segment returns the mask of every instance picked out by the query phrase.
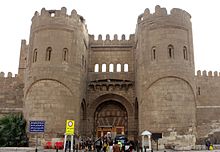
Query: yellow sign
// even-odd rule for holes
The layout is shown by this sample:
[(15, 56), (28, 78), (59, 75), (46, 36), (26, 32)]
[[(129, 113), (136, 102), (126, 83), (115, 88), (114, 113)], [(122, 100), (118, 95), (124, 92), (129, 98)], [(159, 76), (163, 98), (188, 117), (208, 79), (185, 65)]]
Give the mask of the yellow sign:
[(66, 135), (74, 135), (74, 120), (66, 120)]

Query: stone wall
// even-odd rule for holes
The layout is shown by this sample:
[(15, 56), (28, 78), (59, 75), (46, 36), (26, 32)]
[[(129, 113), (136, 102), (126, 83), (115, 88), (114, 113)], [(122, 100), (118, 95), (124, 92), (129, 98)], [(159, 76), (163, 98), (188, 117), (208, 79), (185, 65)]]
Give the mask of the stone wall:
[(212, 141), (214, 143), (220, 143), (220, 101), (219, 103), (220, 95), (220, 78), (218, 72), (216, 72), (212, 73), (211, 71), (207, 73), (206, 71), (200, 72), (202, 71), (198, 71), (197, 74), (196, 78), (197, 92), (197, 100), (198, 98), (197, 105), (197, 127), (198, 143), (204, 143), (204, 139), (209, 137)]
[(24, 115), (27, 120), (45, 120), (46, 122), (45, 138), (52, 139), (50, 138), (62, 137), (65, 132), (66, 120), (75, 120), (75, 133), (78, 134), (80, 125), (80, 105), (86, 95), (86, 82), (88, 58), (87, 50), (88, 46), (88, 35), (85, 23), (83, 17), (78, 14), (75, 10), (72, 10), (71, 15), (67, 14), (67, 10), (64, 7), (59, 10), (47, 10), (43, 8), (40, 13), (35, 12), (32, 22), (30, 33), (29, 43), (27, 52), (23, 51), (23, 55), (22, 59), (27, 55), (27, 62), (25, 74), (24, 103)]
[[(100, 34), (98, 40), (94, 40), (94, 36), (90, 36), (90, 42), (89, 63), (88, 83), (86, 103), (87, 113), (87, 124), (91, 127), (85, 129), (86, 134), (90, 134), (96, 129), (97, 125), (94, 119), (95, 115), (101, 107), (101, 105), (106, 104), (110, 101), (114, 103), (114, 106), (112, 105), (110, 109), (106, 109), (108, 111), (114, 115), (114, 111), (117, 111), (117, 106), (118, 106), (125, 110), (128, 117), (125, 124), (126, 124), (125, 130), (127, 135), (133, 139), (138, 133), (138, 126), (137, 128), (138, 123), (134, 116), (135, 114), (134, 101), (135, 103), (134, 80), (134, 66), (133, 55), (134, 35), (130, 35), (129, 40), (126, 40), (123, 34), (121, 40), (118, 40), (117, 35), (114, 35), (114, 39), (111, 41), (109, 35), (106, 35), (106, 39), (102, 41), (102, 37)], [(96, 72), (95, 68), (96, 64), (98, 66), (98, 70)], [(126, 69), (125, 64), (129, 67)], [(115, 109), (111, 109), (113, 106)], [(104, 71), (103, 66), (105, 69)]]
[[(162, 135), (163, 143), (171, 143), (177, 146), (180, 142), (184, 146), (188, 145), (190, 147), (195, 144), (194, 137), (196, 133), (196, 124), (195, 109), (196, 100), (195, 93), (194, 70), (194, 54), (193, 49), (191, 17), (188, 13), (183, 10), (174, 8), (168, 14), (166, 9), (156, 5), (154, 14), (147, 9), (138, 18), (136, 33), (135, 33), (137, 45), (135, 51), (135, 64), (136, 70), (135, 74), (136, 94), (139, 105), (139, 131), (143, 133), (144, 129), (154, 133), (161, 133)], [(190, 136), (190, 141), (194, 141), (194, 142), (189, 142), (188, 138), (184, 135)], [(175, 139), (171, 133), (171, 132), (175, 132)], [(178, 138), (182, 140), (176, 140)]]
[[(138, 17), (136, 32), (127, 39), (122, 35), (120, 40), (116, 34), (111, 40), (108, 34), (104, 40), (100, 34), (97, 40), (88, 33), (84, 18), (74, 10), (68, 15), (65, 7), (60, 10), (47, 10), (43, 8), (40, 13), (37, 12), (33, 15), (29, 43), (22, 39), (19, 66), (19, 77), (13, 77), (10, 72), (6, 78), (2, 72), (0, 78), (0, 116), (13, 112), (19, 112), (23, 110), (27, 120), (46, 120), (46, 138), (62, 136), (65, 130), (65, 119), (75, 119), (75, 132), (87, 136), (93, 136), (96, 125), (95, 114), (105, 103), (109, 104), (106, 109), (113, 112), (122, 109), (126, 117), (126, 130), (129, 137), (138, 136), (143, 130), (148, 130), (154, 133), (161, 133), (163, 137), (158, 143), (163, 146), (171, 144), (177, 145), (181, 144), (189, 148), (194, 146), (196, 135), (198, 143), (203, 143), (205, 138), (211, 138), (213, 143), (220, 143), (220, 101), (220, 78), (218, 72), (199, 72), (195, 75), (191, 17), (186, 11), (176, 8), (167, 13), (166, 9), (156, 5), (154, 14), (147, 9)], [(109, 115), (102, 110), (101, 114)]]
[(12, 77), (12, 73), (8, 73), (7, 77), (5, 77), (3, 72), (1, 72), (0, 75), (0, 117), (1, 117), (7, 114), (12, 113), (22, 112), (23, 108), (23, 91), (24, 85), (22, 81), (16, 76), (17, 77)]
[[(90, 42), (89, 40), (90, 45), (89, 60), (89, 72), (95, 72), (95, 66), (97, 63), (98, 67), (98, 72), (102, 72), (103, 70), (102, 68), (103, 64), (106, 64), (106, 71), (104, 72), (124, 72), (124, 65), (127, 64), (129, 69), (125, 72), (133, 72), (134, 68), (133, 55), (134, 35), (130, 35), (130, 36), (129, 40), (126, 40), (124, 35), (122, 35), (122, 39), (118, 41), (117, 35), (115, 35), (113, 40), (110, 40), (109, 35), (106, 35), (106, 39), (102, 41), (102, 37), (100, 34), (98, 40), (94, 40), (94, 36), (90, 36)], [(120, 64), (120, 71), (117, 71), (117, 64)], [(110, 64), (112, 64), (111, 67), (110, 69)], [(111, 69), (112, 71), (109, 70)]]

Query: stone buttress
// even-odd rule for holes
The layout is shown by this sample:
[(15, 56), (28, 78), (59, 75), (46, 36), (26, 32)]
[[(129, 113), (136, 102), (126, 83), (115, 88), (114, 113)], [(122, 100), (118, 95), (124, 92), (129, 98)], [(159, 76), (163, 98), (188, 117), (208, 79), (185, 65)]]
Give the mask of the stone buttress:
[(138, 18), (136, 33), (136, 41), (137, 43), (135, 55), (136, 77), (136, 86), (137, 98), (139, 105), (139, 128), (140, 132), (147, 130), (153, 133), (161, 133), (163, 138), (160, 140), (159, 145), (164, 146), (164, 144), (175, 143), (175, 145), (188, 146), (194, 146), (195, 142), (196, 109), (195, 107), (196, 101), (194, 75), (194, 62), (192, 34), (192, 28), (190, 19), (191, 17), (186, 11), (175, 8), (171, 10), (170, 14), (167, 14), (167, 10), (156, 5), (155, 9), (155, 13), (151, 14), (147, 8), (143, 14), (141, 14)]
[(87, 57), (86, 51), (88, 44), (88, 36), (85, 21), (82, 16), (78, 15), (74, 9), (70, 15), (66, 14), (66, 8), (62, 7), (61, 10), (48, 10), (42, 9), (40, 15), (37, 11), (32, 19), (29, 43), (29, 49), (27, 53), (27, 64), (25, 76), (24, 103), (24, 114), (27, 121), (34, 120), (46, 120), (44, 137), (50, 139), (56, 137), (63, 137), (65, 130), (65, 124), (67, 119), (75, 120), (75, 133), (78, 134), (80, 117), (80, 104), (85, 93), (86, 79), (85, 61)]

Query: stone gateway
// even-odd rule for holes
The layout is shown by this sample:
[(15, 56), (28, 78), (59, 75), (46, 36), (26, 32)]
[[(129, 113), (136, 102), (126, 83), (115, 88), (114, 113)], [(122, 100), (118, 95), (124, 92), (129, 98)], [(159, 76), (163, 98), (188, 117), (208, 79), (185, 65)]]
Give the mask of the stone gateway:
[[(14, 78), (10, 72), (6, 78), (3, 71), (0, 75), (0, 116), (13, 112), (22, 111), (27, 121), (38, 120), (45, 120), (45, 134), (41, 137), (46, 140), (63, 137), (65, 130), (65, 120), (75, 120), (75, 134), (85, 137), (100, 137), (109, 133), (113, 136), (124, 134), (131, 140), (138, 140), (142, 132), (147, 130), (156, 135), (161, 137), (158, 142), (160, 147), (168, 146), (172, 144), (190, 147), (203, 143), (208, 136), (214, 143), (220, 143), (220, 80), (218, 72), (199, 72), (195, 76), (194, 55), (191, 18), (190, 14), (183, 10), (174, 7), (168, 14), (166, 9), (156, 5), (154, 14), (147, 9), (137, 18), (136, 31), (127, 40), (123, 34), (120, 39), (116, 34), (112, 40), (108, 34), (104, 39), (100, 34), (96, 40), (93, 35), (89, 34), (84, 19), (74, 9), (69, 16), (65, 7), (60, 10), (47, 10), (43, 8), (40, 13), (36, 12), (33, 17), (30, 32), (29, 44), (22, 40), (21, 45), (19, 67), (18, 73)], [(35, 136), (30, 133), (30, 137)]]

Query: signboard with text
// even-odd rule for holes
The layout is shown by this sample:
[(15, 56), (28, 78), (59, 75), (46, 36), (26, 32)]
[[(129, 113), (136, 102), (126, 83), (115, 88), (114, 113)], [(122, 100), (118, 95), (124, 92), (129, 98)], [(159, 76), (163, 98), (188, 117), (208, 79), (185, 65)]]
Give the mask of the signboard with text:
[(74, 120), (66, 120), (66, 133), (65, 131), (66, 135), (74, 135)]
[(45, 121), (29, 121), (29, 132), (34, 133), (43, 133), (45, 130)]

